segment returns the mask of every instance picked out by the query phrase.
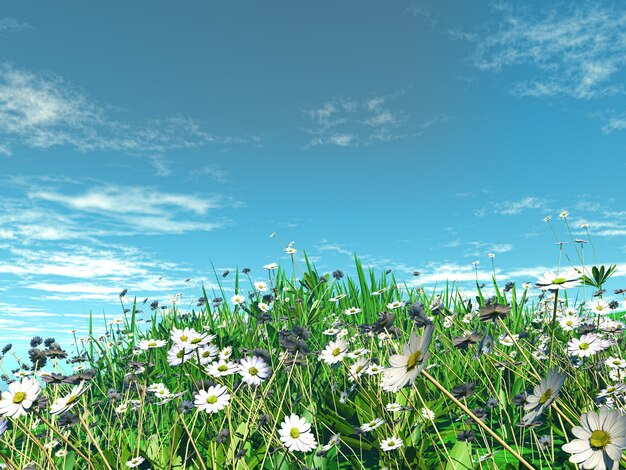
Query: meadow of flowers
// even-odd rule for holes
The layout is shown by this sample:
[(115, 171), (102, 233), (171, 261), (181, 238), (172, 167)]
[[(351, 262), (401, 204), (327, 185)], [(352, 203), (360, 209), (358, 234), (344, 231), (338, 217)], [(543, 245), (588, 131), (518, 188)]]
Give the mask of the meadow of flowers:
[[(227, 275), (234, 279), (235, 295), (228, 295), (219, 287), (209, 295), (204, 288), (190, 310), (182, 311), (176, 302), (163, 307), (156, 301), (131, 299), (122, 317), (108, 323), (106, 334), (75, 339), (74, 344), (60, 344), (53, 338), (32, 338), (27, 360), (15, 356), (20, 368), (2, 371), (3, 390), (0, 402), (0, 457), (5, 469), (206, 469), (210, 468), (271, 469), (474, 469), (561, 468), (614, 469), (626, 463), (626, 362), (622, 300), (625, 290), (617, 289), (609, 300), (603, 287), (616, 267), (579, 265), (550, 272), (521, 285), (493, 278), (492, 286), (477, 285), (470, 296), (451, 284), (432, 291), (420, 287), (418, 272), (411, 287), (395, 280), (393, 273), (364, 270), (356, 257), (356, 274), (352, 279), (340, 271), (319, 273), (306, 258), (306, 268), (300, 277), (275, 264), (216, 275), (218, 287)], [(13, 354), (10, 344), (1, 349), (5, 360)]]

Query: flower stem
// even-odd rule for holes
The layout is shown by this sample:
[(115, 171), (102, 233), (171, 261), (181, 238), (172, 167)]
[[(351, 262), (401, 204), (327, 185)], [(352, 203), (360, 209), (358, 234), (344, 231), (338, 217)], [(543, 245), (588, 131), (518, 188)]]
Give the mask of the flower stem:
[(457, 399), (433, 377), (429, 373), (422, 369), (421, 373), (447, 397), (466, 413), (472, 419), (498, 442), (508, 451), (515, 456), (516, 459), (525, 467), (531, 470), (535, 468), (529, 463), (517, 452), (512, 448), (488, 426), (477, 417), (461, 402)]

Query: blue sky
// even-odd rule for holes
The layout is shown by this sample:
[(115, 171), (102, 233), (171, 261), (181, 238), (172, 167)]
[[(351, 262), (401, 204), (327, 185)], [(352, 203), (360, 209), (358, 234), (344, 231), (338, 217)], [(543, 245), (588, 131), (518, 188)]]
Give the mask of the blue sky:
[[(173, 2), (153, 1), (93, 3), (75, 1), (39, 4), (20, 2), (5, 5), (0, 16), (0, 175), (0, 342), (22, 342), (34, 334), (64, 338), (72, 327), (85, 334), (87, 313), (119, 315), (119, 291), (164, 302), (180, 291), (188, 305), (212, 279), (212, 263), (218, 270), (251, 267), (254, 279), (264, 278), (263, 263), (290, 261), (281, 249), (293, 240), (300, 256), (306, 250), (321, 271), (351, 270), (354, 251), (371, 267), (394, 270), (397, 278), (412, 281), (415, 269), (428, 287), (447, 278), (471, 287), (476, 259), (483, 279), (489, 278), (492, 252), (500, 280), (531, 281), (558, 262), (557, 240), (571, 241), (565, 249), (575, 261), (574, 246), (558, 213), (567, 209), (574, 236), (588, 238), (579, 225), (587, 223), (601, 263), (619, 263), (618, 284), (626, 273), (625, 138), (626, 7), (620, 2), (569, 2), (545, 6), (545, 2), (361, 2)], [(556, 237), (542, 218), (551, 214)]]

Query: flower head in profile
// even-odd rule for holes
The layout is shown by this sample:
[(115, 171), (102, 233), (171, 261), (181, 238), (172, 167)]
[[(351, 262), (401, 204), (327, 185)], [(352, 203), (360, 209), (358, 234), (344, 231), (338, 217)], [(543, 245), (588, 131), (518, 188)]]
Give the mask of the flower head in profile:
[(510, 306), (503, 305), (496, 303), (486, 305), (480, 308), (480, 314), (479, 319), (482, 321), (491, 321), (495, 322), (498, 318), (502, 319), (506, 318), (509, 314), (511, 310)]
[(135, 457), (126, 462), (126, 467), (131, 468), (136, 468), (140, 466), (145, 460), (145, 458), (141, 457)]
[(10, 384), (7, 391), (2, 392), (0, 403), (0, 416), (6, 416), (12, 418), (17, 418), (21, 416), (26, 415), (39, 395), (41, 390), (38, 382), (34, 379), (24, 377), (20, 382), (14, 382)]
[(395, 354), (390, 357), (390, 367), (386, 368), (383, 374), (383, 378), (381, 384), (382, 390), (396, 392), (406, 385), (414, 382), (424, 366), (426, 361), (430, 355), (427, 351), (433, 335), (434, 329), (434, 325), (430, 324), (425, 327), (421, 337), (412, 332), (408, 343), (404, 346), (402, 354)]
[(574, 426), (571, 433), (577, 438), (563, 445), (562, 449), (571, 454), (569, 461), (579, 465), (584, 469), (596, 469), (600, 470), (617, 469), (623, 452), (626, 448), (626, 417), (618, 410), (610, 410), (606, 407), (601, 407), (599, 413), (591, 412), (581, 415), (580, 420), (581, 426)]
[(534, 285), (542, 290), (561, 290), (576, 287), (580, 282), (580, 274), (575, 270), (571, 269), (567, 271), (559, 274), (558, 275), (551, 271), (546, 272), (539, 278)]
[(317, 445), (315, 437), (310, 431), (311, 427), (310, 423), (306, 422), (305, 418), (301, 418), (295, 414), (292, 413), (290, 416), (286, 416), (279, 431), (280, 439), (287, 450), (291, 451), (308, 452), (312, 451)]
[(57, 400), (51, 405), (50, 410), (50, 414), (62, 414), (66, 412), (72, 408), (78, 403), (78, 400), (89, 388), (84, 386), (84, 381), (81, 381), (79, 385), (75, 385), (71, 393), (64, 397), (57, 398)]
[(548, 408), (557, 397), (566, 378), (565, 374), (555, 369), (551, 369), (548, 373), (546, 377), (534, 388), (533, 393), (528, 395), (526, 399), (526, 403), (523, 409), (527, 412), (522, 420), (523, 424), (527, 425), (537, 420), (544, 410)]

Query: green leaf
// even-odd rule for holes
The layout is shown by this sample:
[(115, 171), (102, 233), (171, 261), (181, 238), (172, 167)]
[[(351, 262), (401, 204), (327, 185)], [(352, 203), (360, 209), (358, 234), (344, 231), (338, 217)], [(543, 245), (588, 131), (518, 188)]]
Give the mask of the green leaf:
[(472, 470), (472, 461), (470, 451), (470, 445), (465, 441), (457, 441), (450, 452), (450, 459), (446, 466), (446, 470)]

